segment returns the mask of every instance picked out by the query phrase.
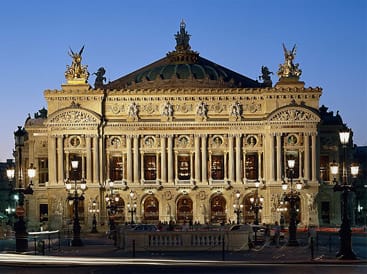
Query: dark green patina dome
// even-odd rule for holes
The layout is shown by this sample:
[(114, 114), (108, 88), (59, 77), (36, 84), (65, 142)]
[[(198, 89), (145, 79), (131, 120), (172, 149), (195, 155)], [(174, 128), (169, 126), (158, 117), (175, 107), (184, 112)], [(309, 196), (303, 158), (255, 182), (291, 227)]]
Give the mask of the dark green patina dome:
[(199, 53), (191, 50), (189, 43), (190, 36), (185, 29), (185, 23), (181, 21), (180, 30), (175, 36), (176, 44), (175, 51), (170, 52), (163, 58), (136, 71), (131, 73), (105, 85), (106, 88), (114, 89), (129, 88), (156, 88), (179, 87), (195, 87), (214, 88), (218, 87), (245, 88), (252, 88), (261, 87), (260, 83), (247, 77), (242, 75), (199, 56)]

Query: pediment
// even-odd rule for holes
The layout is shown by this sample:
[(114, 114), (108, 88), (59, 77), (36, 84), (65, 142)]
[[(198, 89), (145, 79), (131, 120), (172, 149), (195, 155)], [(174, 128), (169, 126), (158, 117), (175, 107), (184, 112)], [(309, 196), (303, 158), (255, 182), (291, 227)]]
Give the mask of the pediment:
[(63, 125), (76, 126), (82, 125), (89, 126), (98, 126), (100, 123), (100, 119), (99, 115), (90, 111), (80, 108), (67, 108), (54, 113), (49, 117), (46, 123), (47, 126), (59, 126)]
[(287, 107), (276, 111), (269, 115), (268, 121), (271, 122), (316, 122), (316, 123), (320, 122), (320, 118), (318, 114), (314, 111), (310, 109), (302, 107)]

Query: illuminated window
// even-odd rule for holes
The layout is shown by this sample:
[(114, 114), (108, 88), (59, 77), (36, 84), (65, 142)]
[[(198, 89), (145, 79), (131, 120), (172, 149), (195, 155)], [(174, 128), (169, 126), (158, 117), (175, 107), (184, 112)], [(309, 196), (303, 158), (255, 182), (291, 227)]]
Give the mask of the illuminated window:
[(223, 180), (224, 178), (224, 156), (222, 155), (212, 155), (211, 168), (211, 175), (212, 179), (217, 180)]
[(123, 168), (122, 157), (111, 157), (110, 160), (110, 179), (113, 181), (122, 180), (123, 178)]
[(147, 180), (156, 180), (157, 176), (156, 155), (145, 155), (144, 158), (144, 179)]
[(178, 165), (178, 179), (181, 180), (189, 180), (190, 178), (190, 159), (189, 155), (180, 155), (177, 157)]
[(256, 154), (247, 154), (245, 160), (245, 168), (246, 178), (250, 180), (257, 180), (259, 176), (258, 175), (258, 155)]

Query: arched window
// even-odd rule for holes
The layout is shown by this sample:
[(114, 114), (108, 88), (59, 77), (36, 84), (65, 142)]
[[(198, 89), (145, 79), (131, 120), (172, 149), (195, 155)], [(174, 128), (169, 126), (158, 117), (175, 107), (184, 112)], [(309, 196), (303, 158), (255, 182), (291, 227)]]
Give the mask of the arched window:
[(184, 223), (184, 222), (188, 223), (188, 222), (193, 220), (193, 203), (191, 199), (191, 198), (186, 195), (180, 197), (177, 202), (177, 222), (180, 223)]
[(210, 203), (211, 209), (211, 223), (226, 223), (227, 219), (226, 210), (226, 202), (225, 198), (221, 195), (216, 195), (211, 199)]
[(159, 220), (159, 203), (157, 199), (157, 198), (152, 195), (150, 195), (145, 199), (144, 203), (144, 207), (143, 222), (146, 223), (157, 223)]

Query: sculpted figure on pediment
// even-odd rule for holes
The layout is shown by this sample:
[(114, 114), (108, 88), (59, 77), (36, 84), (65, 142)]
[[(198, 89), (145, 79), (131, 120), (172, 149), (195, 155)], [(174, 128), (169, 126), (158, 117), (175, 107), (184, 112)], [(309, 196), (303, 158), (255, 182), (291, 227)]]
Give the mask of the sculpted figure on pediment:
[(317, 121), (316, 116), (310, 113), (306, 112), (302, 110), (294, 109), (287, 109), (289, 110), (282, 111), (273, 116), (271, 120), (274, 121)]
[(80, 110), (71, 110), (69, 111), (65, 111), (51, 119), (50, 123), (59, 123), (66, 124), (64, 123), (72, 124), (91, 123), (96, 123), (98, 122), (96, 118), (91, 115), (90, 114)]

